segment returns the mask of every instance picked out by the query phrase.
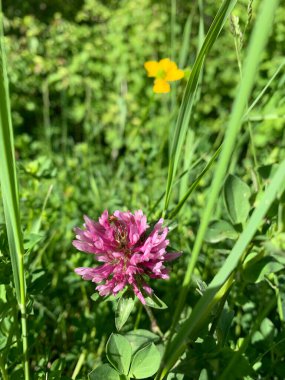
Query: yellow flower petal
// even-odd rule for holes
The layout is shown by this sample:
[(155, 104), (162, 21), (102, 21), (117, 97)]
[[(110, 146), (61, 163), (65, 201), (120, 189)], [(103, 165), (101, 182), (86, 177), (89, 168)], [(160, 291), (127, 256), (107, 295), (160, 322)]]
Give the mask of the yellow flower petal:
[(172, 69), (167, 72), (165, 78), (163, 78), (167, 81), (176, 81), (182, 79), (184, 76), (184, 71), (177, 68), (176, 69)]
[(168, 58), (164, 58), (159, 61), (159, 68), (165, 72), (166, 73), (171, 70), (176, 69), (177, 69), (177, 67), (176, 63), (172, 61)]
[(161, 79), (156, 79), (154, 83), (153, 90), (156, 93), (166, 93), (170, 92), (170, 85), (165, 80)]
[(144, 66), (147, 72), (149, 78), (150, 77), (156, 77), (157, 74), (160, 69), (159, 67), (159, 63), (155, 61), (148, 61), (144, 63)]

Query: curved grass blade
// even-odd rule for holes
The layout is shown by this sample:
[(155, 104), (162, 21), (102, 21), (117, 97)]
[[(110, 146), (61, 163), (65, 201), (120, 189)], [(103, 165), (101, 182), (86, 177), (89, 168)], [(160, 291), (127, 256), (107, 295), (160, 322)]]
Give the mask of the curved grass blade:
[(188, 127), (193, 106), (196, 94), (201, 71), (203, 67), (205, 58), (216, 40), (226, 21), (229, 14), (232, 10), (237, 1), (238, 0), (224, 0), (208, 32), (194, 64), (188, 81), (186, 87), (180, 108), (175, 128), (171, 150), (166, 189), (164, 212), (166, 212), (169, 204), (171, 192), (177, 169), (178, 163)]

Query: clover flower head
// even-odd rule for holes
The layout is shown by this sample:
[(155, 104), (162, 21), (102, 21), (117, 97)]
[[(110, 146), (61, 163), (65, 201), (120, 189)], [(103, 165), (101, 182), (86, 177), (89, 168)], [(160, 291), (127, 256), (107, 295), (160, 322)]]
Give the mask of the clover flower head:
[(177, 252), (169, 253), (165, 252), (170, 240), (166, 239), (168, 232), (168, 228), (163, 226), (163, 219), (161, 219), (151, 228), (148, 226), (146, 217), (141, 210), (135, 211), (133, 215), (130, 211), (125, 212), (115, 211), (111, 216), (106, 209), (97, 222), (94, 221), (85, 216), (85, 220), (84, 229), (75, 228), (76, 238), (72, 244), (79, 250), (94, 254), (94, 259), (103, 265), (92, 268), (86, 267), (76, 268), (75, 272), (80, 275), (85, 280), (89, 280), (97, 284), (96, 288), (101, 296), (106, 296), (111, 294), (115, 295), (126, 287), (132, 288), (135, 294), (144, 305), (146, 301), (143, 295), (151, 295), (153, 291), (147, 283), (148, 279), (169, 279), (169, 270), (164, 265), (166, 261), (171, 261), (181, 255)]
[(176, 81), (182, 79), (184, 76), (184, 71), (178, 68), (176, 63), (172, 61), (168, 58), (164, 58), (159, 61), (149, 61), (145, 62), (144, 66), (148, 74), (148, 77), (154, 77), (155, 79), (153, 89), (154, 93), (166, 93), (170, 92), (170, 85), (168, 82)]

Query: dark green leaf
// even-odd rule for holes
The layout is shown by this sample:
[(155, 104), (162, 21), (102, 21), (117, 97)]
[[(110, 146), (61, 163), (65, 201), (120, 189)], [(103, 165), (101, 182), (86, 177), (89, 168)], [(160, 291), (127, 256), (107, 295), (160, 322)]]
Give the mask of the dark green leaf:
[(243, 272), (243, 277), (246, 281), (250, 282), (257, 283), (263, 280), (264, 280), (265, 276), (279, 271), (284, 268), (284, 266), (272, 257), (268, 256), (261, 258), (259, 261), (255, 262), (253, 258), (252, 262), (248, 262)]

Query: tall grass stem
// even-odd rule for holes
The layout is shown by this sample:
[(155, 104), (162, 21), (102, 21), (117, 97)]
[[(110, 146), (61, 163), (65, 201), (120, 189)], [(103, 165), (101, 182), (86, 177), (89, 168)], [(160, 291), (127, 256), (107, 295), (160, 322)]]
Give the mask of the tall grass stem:
[(24, 267), (24, 251), (19, 209), (19, 201), (16, 169), (14, 153), (14, 143), (9, 94), (8, 83), (6, 59), (4, 47), (4, 40), (2, 8), (1, 0), (0, 1), (0, 158), (1, 166), (0, 177), (2, 196), (8, 239), (9, 248), (12, 266), (15, 289), (18, 303), (21, 315), (21, 329), (23, 352), (23, 363), (25, 380), (29, 380), (28, 344), (27, 329), (26, 300), (26, 291)]

